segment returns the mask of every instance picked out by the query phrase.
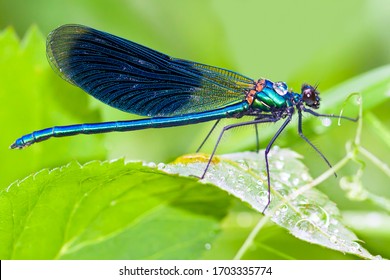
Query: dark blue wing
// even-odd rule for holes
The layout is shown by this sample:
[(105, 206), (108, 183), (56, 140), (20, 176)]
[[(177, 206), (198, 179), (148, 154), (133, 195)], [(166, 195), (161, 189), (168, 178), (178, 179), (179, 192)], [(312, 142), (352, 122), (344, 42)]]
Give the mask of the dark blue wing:
[(49, 62), (62, 78), (74, 84), (101, 101), (109, 105), (127, 112), (148, 116), (172, 116), (213, 110), (240, 102), (245, 99), (245, 90), (253, 87), (253, 80), (231, 71), (185, 60), (176, 59), (138, 44), (110, 34), (79, 25), (64, 25), (50, 33), (47, 40), (47, 54)]

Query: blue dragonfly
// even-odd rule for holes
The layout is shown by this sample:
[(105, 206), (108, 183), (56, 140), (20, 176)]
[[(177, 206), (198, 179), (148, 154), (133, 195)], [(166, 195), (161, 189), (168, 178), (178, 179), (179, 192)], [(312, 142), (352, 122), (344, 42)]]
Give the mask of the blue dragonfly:
[(330, 168), (331, 164), (325, 157), (302, 133), (302, 113), (306, 112), (317, 117), (342, 118), (356, 122), (355, 118), (316, 113), (321, 103), (317, 88), (303, 83), (300, 93), (291, 92), (285, 82), (273, 82), (264, 78), (255, 80), (232, 71), (187, 60), (174, 58), (131, 41), (81, 25), (64, 25), (51, 32), (47, 40), (47, 57), (52, 68), (65, 80), (75, 85), (104, 103), (123, 111), (148, 117), (144, 119), (56, 126), (36, 131), (18, 138), (11, 146), (12, 149), (20, 149), (53, 137), (62, 137), (80, 134), (93, 134), (179, 126), (211, 121), (217, 121), (201, 145), (202, 146), (221, 119), (251, 117), (250, 120), (225, 126), (220, 133), (204, 171), (200, 178), (204, 178), (223, 135), (226, 131), (239, 126), (255, 125), (257, 137), (257, 125), (263, 123), (273, 123), (283, 120), (282, 124), (265, 148), (265, 158), (268, 188), (268, 202), (264, 210), (268, 207), (270, 200), (270, 177), (268, 155), (276, 139), (290, 122), (294, 113), (298, 112), (298, 133), (325, 161)]

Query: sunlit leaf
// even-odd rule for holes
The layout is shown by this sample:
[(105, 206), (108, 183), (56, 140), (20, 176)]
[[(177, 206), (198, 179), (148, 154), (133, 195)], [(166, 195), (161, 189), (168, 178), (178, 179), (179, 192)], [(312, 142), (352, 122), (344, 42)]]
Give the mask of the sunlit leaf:
[(163, 173), (155, 169), (145, 167), (140, 163), (130, 163), (126, 164), (122, 161), (114, 162), (94, 162), (81, 166), (75, 162), (51, 171), (45, 170), (12, 185), (0, 193), (0, 259), (7, 259), (198, 259), (207, 250), (218, 233), (221, 219), (225, 216), (230, 200), (225, 193), (217, 188), (197, 183), (194, 179), (181, 178)]
[[(275, 223), (285, 228), (296, 237), (303, 240), (346, 253), (354, 254), (364, 258), (370, 259), (374, 257), (360, 245), (357, 236), (343, 224), (339, 211), (336, 206), (326, 195), (315, 189), (311, 189), (298, 196), (294, 197), (293, 193), (312, 180), (307, 169), (299, 160), (299, 155), (287, 149), (273, 149), (271, 156), (270, 164), (271, 176), (271, 204), (264, 213)], [(260, 151), (259, 154), (249, 152), (226, 155), (215, 157), (203, 181), (212, 183), (225, 190), (231, 194), (250, 204), (253, 208), (262, 213), (268, 201), (267, 181), (266, 181), (264, 161), (262, 157), (264, 151)], [(172, 173), (177, 173), (188, 176), (193, 175), (200, 176), (203, 172), (208, 158), (200, 155), (189, 155), (177, 159), (174, 164), (165, 165), (162, 170)]]

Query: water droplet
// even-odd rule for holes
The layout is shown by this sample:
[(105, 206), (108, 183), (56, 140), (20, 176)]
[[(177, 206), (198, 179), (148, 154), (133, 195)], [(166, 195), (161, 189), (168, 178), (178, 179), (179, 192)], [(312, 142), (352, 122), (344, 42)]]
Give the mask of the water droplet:
[(150, 163), (147, 163), (147, 166), (151, 168), (156, 168), (157, 164), (156, 166), (156, 163), (152, 162), (148, 162)]
[(307, 173), (303, 173), (302, 172), (301, 177), (303, 181), (307, 181), (311, 178), (310, 177)]
[(291, 174), (285, 172), (281, 172), (279, 175), (281, 180), (285, 182), (288, 182), (291, 176)]
[(322, 125), (326, 127), (329, 127), (330, 126), (332, 122), (330, 118), (323, 118), (322, 121)]
[(280, 211), (283, 212), (287, 212), (288, 208), (289, 207), (285, 204), (283, 204), (282, 206), (281, 204)]
[(355, 253), (359, 251), (361, 251), (361, 247), (360, 244), (359, 244), (356, 242), (352, 242), (350, 246), (351, 251)]
[(299, 184), (300, 180), (298, 178), (294, 178), (292, 182), (294, 186), (297, 186)]
[(326, 210), (319, 206), (312, 204), (305, 204), (303, 205), (298, 206), (300, 212), (303, 216), (305, 218), (309, 220), (314, 224), (320, 227), (328, 228), (330, 221), (329, 215)]
[(260, 173), (259, 176), (263, 181), (266, 181), (267, 179), (267, 177), (265, 173)]
[(334, 244), (338, 243), (336, 242), (338, 241), (336, 236), (332, 235), (330, 238), (330, 242), (332, 242)]
[(204, 246), (206, 250), (210, 250), (211, 248), (211, 244), (210, 243), (206, 243)]
[(299, 206), (309, 204), (308, 200), (306, 198), (302, 198), (301, 200), (294, 204), (296, 204), (299, 208)]
[(205, 179), (206, 177), (208, 181), (212, 181), (216, 178), (215, 177), (212, 172), (206, 172)]
[(238, 160), (237, 163), (239, 164), (240, 168), (241, 168), (245, 171), (247, 171), (249, 168), (248, 163), (244, 160)]
[(116, 200), (112, 200), (110, 203), (110, 206), (114, 206), (118, 203), (117, 202)]
[(245, 183), (245, 179), (243, 175), (240, 174), (237, 179), (237, 182), (240, 184), (244, 184)]
[(258, 196), (257, 195), (256, 200), (260, 203), (264, 205), (268, 204), (269, 197), (268, 196), (268, 191), (263, 191), (261, 192), (260, 192)]
[(377, 255), (373, 257), (375, 258), (373, 259), (378, 260), (383, 260), (382, 256), (378, 255)]
[(277, 190), (279, 194), (283, 197), (287, 197), (290, 193), (291, 192), (287, 189), (281, 188), (283, 189), (279, 189)]
[(312, 223), (312, 222), (306, 219), (301, 219), (295, 224), (295, 228), (306, 233), (310, 233), (310, 234), (314, 232), (315, 231), (315, 227)]
[(256, 183), (256, 188), (259, 189), (263, 187), (264, 185), (262, 181), (257, 180)]
[(158, 169), (164, 169), (165, 168), (165, 164), (163, 163), (158, 163), (157, 166)]
[(284, 162), (280, 161), (275, 161), (274, 164), (275, 168), (280, 170), (281, 169), (284, 167)]

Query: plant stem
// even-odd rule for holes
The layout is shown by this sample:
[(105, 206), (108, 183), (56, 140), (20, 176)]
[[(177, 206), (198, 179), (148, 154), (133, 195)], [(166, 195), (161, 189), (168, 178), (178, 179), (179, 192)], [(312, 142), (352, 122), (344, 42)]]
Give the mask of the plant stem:
[(388, 176), (390, 177), (390, 169), (388, 165), (383, 162), (367, 150), (364, 147), (360, 146), (359, 145), (358, 150), (359, 152), (366, 157), (372, 162), (381, 170)]
[(267, 222), (268, 222), (269, 218), (268, 216), (263, 216), (256, 225), (250, 233), (236, 254), (233, 259), (236, 260), (237, 260), (241, 259), (244, 254), (249, 248), (253, 243), (254, 238), (256, 237), (259, 232)]

